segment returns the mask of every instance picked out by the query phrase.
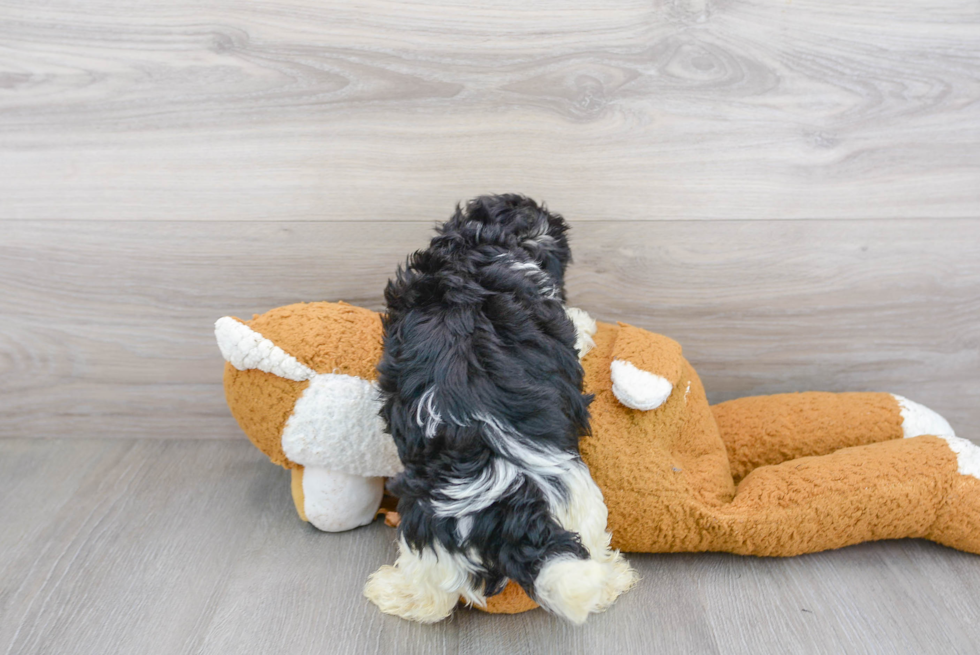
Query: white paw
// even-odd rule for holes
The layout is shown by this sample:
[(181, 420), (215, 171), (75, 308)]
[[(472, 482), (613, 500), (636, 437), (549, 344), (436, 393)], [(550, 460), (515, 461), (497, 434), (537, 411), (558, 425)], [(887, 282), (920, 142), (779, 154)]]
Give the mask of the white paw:
[(407, 583), (402, 572), (396, 566), (386, 565), (381, 567), (370, 576), (364, 587), (364, 595), (384, 613), (401, 617), (406, 619), (413, 620), (418, 600)]
[(620, 360), (614, 360), (611, 365), (612, 390), (614, 394), (621, 403), (629, 408), (646, 411), (658, 408), (668, 399), (674, 387), (666, 378), (641, 370), (628, 361)]
[(345, 531), (373, 522), (383, 497), (384, 485), (384, 477), (367, 477), (316, 467), (306, 467), (303, 472), (304, 511), (309, 522), (320, 530), (331, 532)]
[(622, 554), (617, 551), (607, 552), (608, 559), (598, 558), (605, 568), (605, 581), (599, 605), (595, 611), (600, 612), (604, 611), (621, 595), (633, 587), (640, 578)]
[(584, 623), (590, 613), (602, 612), (620, 595), (635, 583), (636, 575), (619, 554), (613, 561), (603, 562), (592, 559), (580, 559), (569, 556), (561, 556), (548, 560), (540, 571), (535, 581), (535, 592), (537, 599), (546, 609), (576, 624)]
[(572, 557), (558, 557), (545, 563), (535, 580), (535, 593), (540, 604), (550, 611), (576, 624), (583, 624), (589, 614), (601, 610), (606, 590), (605, 575), (605, 567), (597, 561)]
[(434, 623), (449, 617), (459, 600), (459, 595), (449, 593), (427, 584), (425, 579), (409, 580), (399, 566), (385, 566), (381, 567), (369, 577), (364, 589), (364, 595), (384, 613), (420, 623)]
[(477, 564), (461, 553), (451, 554), (437, 542), (417, 552), (410, 548), (402, 537), (399, 541), (399, 556), (395, 566), (383, 566), (369, 578), (364, 590), (365, 596), (379, 607), (382, 612), (422, 623), (433, 623), (448, 617), (461, 599), (471, 604), (487, 605), (481, 590), (474, 589), (472, 575)]
[(903, 436), (909, 438), (924, 435), (933, 435), (943, 437), (956, 435), (949, 423), (940, 415), (934, 411), (920, 404), (898, 395), (892, 394), (899, 404), (902, 418)]

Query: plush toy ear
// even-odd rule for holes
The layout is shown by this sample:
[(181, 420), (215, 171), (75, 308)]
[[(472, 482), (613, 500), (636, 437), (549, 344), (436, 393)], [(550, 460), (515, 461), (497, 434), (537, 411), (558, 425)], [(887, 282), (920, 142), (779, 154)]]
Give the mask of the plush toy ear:
[(298, 382), (308, 380), (315, 375), (314, 371), (301, 363), (294, 357), (237, 318), (225, 316), (215, 323), (215, 335), (220, 350), (225, 360), (240, 371), (256, 369)]
[(613, 349), (613, 359), (611, 366), (612, 391), (622, 404), (633, 409), (648, 411), (661, 406), (669, 397), (683, 370), (682, 347), (675, 341), (664, 336), (621, 323), (620, 328)]
[(232, 414), (249, 440), (276, 464), (289, 468), (299, 465), (287, 457), (281, 446), (281, 435), (283, 427), (290, 415), (295, 404), (315, 374), (313, 370), (299, 362), (296, 358), (237, 318), (224, 316), (215, 323), (215, 337), (225, 362), (224, 383), (225, 397)]

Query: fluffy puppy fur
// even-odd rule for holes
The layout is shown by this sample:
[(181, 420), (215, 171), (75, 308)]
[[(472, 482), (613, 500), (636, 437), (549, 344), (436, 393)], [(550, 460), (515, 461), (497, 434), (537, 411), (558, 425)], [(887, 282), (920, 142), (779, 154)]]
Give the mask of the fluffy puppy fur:
[(583, 374), (576, 352), (576, 329), (565, 310), (563, 280), (570, 255), (564, 219), (520, 195), (476, 197), (441, 227), (427, 250), (416, 252), (387, 286), (384, 352), (378, 371), (384, 402), (382, 413), (406, 470), (389, 484), (400, 500), (399, 555), (396, 565), (383, 567), (370, 578), (364, 593), (385, 612), (430, 623), (446, 617), (460, 600), (481, 605), (512, 579), (545, 608), (579, 624), (592, 612), (601, 611), (633, 584), (636, 576), (619, 553), (610, 549), (603, 498), (578, 453), (578, 438), (588, 433), (588, 397), (581, 394)]

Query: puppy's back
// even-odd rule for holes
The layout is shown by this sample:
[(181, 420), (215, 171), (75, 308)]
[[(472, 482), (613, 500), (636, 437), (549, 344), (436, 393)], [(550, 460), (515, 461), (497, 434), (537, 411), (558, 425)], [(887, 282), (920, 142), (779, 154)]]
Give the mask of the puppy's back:
[[(609, 552), (601, 495), (578, 456), (578, 438), (588, 432), (588, 398), (581, 394), (583, 373), (574, 347), (576, 334), (562, 304), (564, 271), (570, 259), (564, 220), (520, 195), (476, 198), (439, 229), (427, 250), (415, 253), (386, 289), (385, 341), (378, 382), (384, 395), (383, 415), (406, 470), (388, 485), (400, 499), (402, 558), (413, 571), (430, 571), (423, 563), (428, 552), (453, 564), (465, 598), (476, 599), (498, 592), (509, 577), (545, 606), (577, 621), (610, 597), (608, 561), (590, 558), (590, 550)], [(583, 536), (569, 528), (585, 506), (601, 526), (586, 547)], [(566, 588), (562, 579), (582, 566), (585, 587)], [(443, 580), (424, 583), (442, 588), (451, 583)]]

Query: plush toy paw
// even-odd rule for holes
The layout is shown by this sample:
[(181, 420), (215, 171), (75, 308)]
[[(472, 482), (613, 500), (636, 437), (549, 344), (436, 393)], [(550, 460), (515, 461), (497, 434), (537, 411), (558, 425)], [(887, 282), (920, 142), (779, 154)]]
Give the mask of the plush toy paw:
[(293, 498), (300, 516), (322, 531), (337, 532), (349, 530), (371, 523), (376, 516), (384, 493), (384, 478), (360, 476), (318, 467), (308, 467), (293, 470)]
[(936, 412), (920, 404), (898, 395), (892, 394), (899, 404), (903, 420), (902, 427), (905, 438), (913, 438), (918, 436), (929, 435), (937, 436), (945, 441), (957, 457), (958, 473), (980, 479), (980, 447), (971, 441), (956, 436), (954, 431), (946, 419)]
[(663, 377), (639, 369), (630, 362), (621, 360), (614, 360), (611, 365), (612, 392), (621, 403), (629, 408), (646, 411), (658, 408), (665, 402), (672, 392), (673, 386), (670, 381)]
[(908, 438), (924, 435), (933, 435), (943, 437), (956, 435), (951, 426), (941, 415), (925, 406), (898, 395), (892, 394), (898, 403), (900, 408), (902, 418), (903, 437)]

